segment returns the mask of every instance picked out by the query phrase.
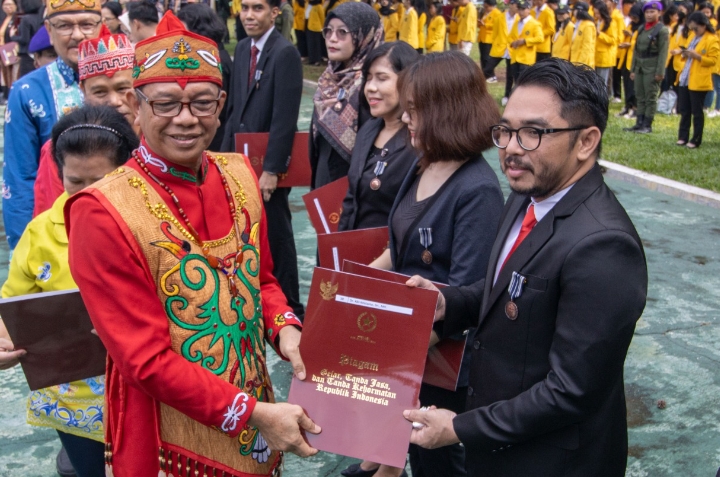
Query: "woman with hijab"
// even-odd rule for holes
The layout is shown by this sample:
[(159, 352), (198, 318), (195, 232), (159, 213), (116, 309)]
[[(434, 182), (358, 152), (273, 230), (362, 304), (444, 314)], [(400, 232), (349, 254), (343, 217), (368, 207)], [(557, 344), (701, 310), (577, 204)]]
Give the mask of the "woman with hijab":
[(378, 13), (368, 4), (356, 2), (349, 2), (338, 6), (328, 13), (323, 32), (328, 51), (329, 64), (318, 80), (318, 88), (314, 96), (314, 110), (312, 116), (310, 146), (310, 162), (312, 170), (312, 188), (318, 188), (347, 175), (358, 129), (370, 116), (367, 105), (361, 106), (360, 97), (362, 90), (362, 67), (369, 53), (383, 43), (384, 31)]

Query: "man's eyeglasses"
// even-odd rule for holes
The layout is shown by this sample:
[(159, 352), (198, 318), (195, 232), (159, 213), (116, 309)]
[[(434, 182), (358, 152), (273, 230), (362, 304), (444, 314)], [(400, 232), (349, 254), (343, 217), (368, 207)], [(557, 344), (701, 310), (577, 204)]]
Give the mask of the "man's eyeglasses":
[(154, 115), (161, 117), (177, 117), (185, 106), (189, 107), (191, 113), (197, 117), (205, 117), (214, 115), (217, 111), (219, 104), (219, 98), (212, 100), (196, 100), (187, 102), (179, 101), (170, 101), (150, 100), (140, 89), (135, 89), (138, 94), (151, 108)]
[(326, 40), (331, 38), (334, 32), (336, 34), (337, 38), (341, 41), (345, 40), (350, 33), (348, 30), (342, 28), (334, 29), (330, 27), (325, 27), (322, 31), (323, 36)]
[(98, 25), (103, 21), (84, 21), (80, 23), (62, 22), (55, 23), (51, 22), (49, 23), (55, 31), (61, 36), (71, 36), (76, 28), (76, 26), (85, 37), (96, 34)]
[(502, 125), (496, 125), (491, 127), (493, 143), (500, 149), (505, 149), (509, 144), (513, 134), (517, 134), (517, 141), (521, 148), (527, 151), (532, 151), (537, 149), (540, 145), (542, 136), (546, 134), (550, 134), (562, 132), (577, 131), (588, 128), (590, 126), (585, 126), (570, 128), (560, 128), (544, 129), (532, 127), (523, 127), (516, 129), (512, 129)]

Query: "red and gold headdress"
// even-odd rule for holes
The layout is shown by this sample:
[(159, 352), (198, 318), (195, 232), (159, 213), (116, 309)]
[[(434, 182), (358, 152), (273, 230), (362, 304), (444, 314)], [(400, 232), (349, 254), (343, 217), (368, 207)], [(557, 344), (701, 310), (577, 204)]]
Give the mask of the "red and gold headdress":
[(55, 15), (69, 13), (76, 13), (93, 12), (99, 15), (101, 14), (101, 0), (50, 0), (47, 2), (46, 13), (46, 18), (50, 18)]
[(217, 46), (213, 41), (205, 37), (186, 31), (182, 22), (169, 10), (163, 17), (157, 26), (156, 35), (140, 42), (135, 45), (135, 62), (133, 70), (134, 88), (150, 83), (165, 82), (177, 82), (183, 89), (188, 82), (211, 82), (222, 86), (222, 69)]
[(78, 63), (79, 79), (82, 81), (86, 79), (101, 75), (112, 77), (116, 71), (133, 69), (134, 57), (134, 49), (128, 38), (123, 34), (112, 35), (104, 24), (100, 31), (100, 36), (94, 39), (84, 40), (79, 44), (79, 52)]

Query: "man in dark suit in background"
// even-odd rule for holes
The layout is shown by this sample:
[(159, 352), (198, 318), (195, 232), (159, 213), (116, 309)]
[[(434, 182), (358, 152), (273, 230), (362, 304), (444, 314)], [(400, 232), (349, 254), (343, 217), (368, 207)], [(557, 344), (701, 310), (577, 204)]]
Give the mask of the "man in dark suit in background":
[[(444, 317), (442, 336), (476, 325), (466, 413), (458, 415), (446, 410), (405, 411), (405, 417), (424, 426), (413, 431), (411, 441), (429, 449), (463, 441), (466, 448), (466, 464), (470, 476), (536, 476), (619, 477), (625, 474), (627, 455), (627, 430), (623, 367), (634, 329), (646, 303), (647, 271), (642, 243), (625, 211), (605, 183), (597, 161), (607, 120), (608, 100), (605, 84), (593, 70), (555, 58), (538, 63), (521, 75), (507, 105), (500, 125), (493, 128), (493, 140), (500, 150), (500, 163), (513, 191), (506, 204), (485, 279), (468, 287), (445, 287), (439, 301), (437, 319)], [(407, 284), (431, 288), (431, 284), (415, 276)]]
[(269, 132), (269, 141), (259, 182), (265, 203), (268, 225), (268, 234), (271, 252), (274, 262), (274, 274), (296, 315), (302, 318), (304, 312), (299, 297), (297, 258), (288, 199), (291, 188), (277, 188), (278, 174), (287, 172), (293, 141), (297, 126), (303, 83), (301, 59), (297, 49), (274, 28), (274, 22), (279, 12), (280, 0), (242, 0), (240, 16), (248, 37), (236, 45), (234, 60), (234, 68), (228, 101), (230, 105), (222, 151), (234, 152), (234, 133)]

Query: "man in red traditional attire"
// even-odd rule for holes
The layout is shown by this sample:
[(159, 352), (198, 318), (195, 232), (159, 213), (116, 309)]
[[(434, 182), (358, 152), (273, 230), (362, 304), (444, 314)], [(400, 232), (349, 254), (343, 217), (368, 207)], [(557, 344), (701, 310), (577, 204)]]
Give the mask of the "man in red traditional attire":
[(176, 17), (169, 11), (160, 22), (156, 36), (136, 44), (133, 78), (138, 100), (136, 124), (143, 133), (140, 147), (125, 166), (70, 199), (66, 208), (71, 268), (97, 332), (108, 350), (106, 393), (106, 458), (108, 474), (119, 477), (158, 476), (265, 476), (278, 474), (283, 450), (306, 456), (316, 453), (302, 438), (301, 430), (314, 433), (321, 431), (298, 406), (273, 402), (273, 393), (265, 360), (265, 340), (291, 362), (298, 379), (306, 378), (299, 351), (301, 325), (289, 307), (273, 274), (262, 197), (247, 157), (235, 154), (217, 155), (204, 150), (214, 137), (225, 98), (217, 47), (211, 40), (186, 31)]

